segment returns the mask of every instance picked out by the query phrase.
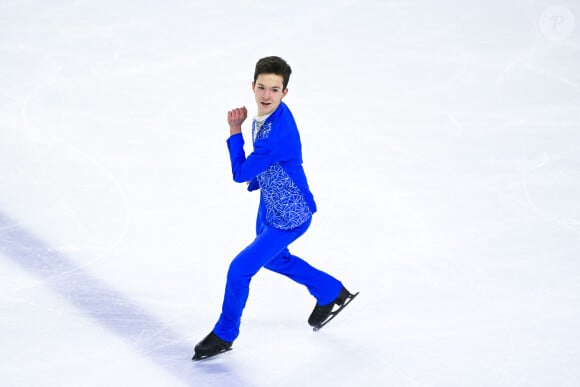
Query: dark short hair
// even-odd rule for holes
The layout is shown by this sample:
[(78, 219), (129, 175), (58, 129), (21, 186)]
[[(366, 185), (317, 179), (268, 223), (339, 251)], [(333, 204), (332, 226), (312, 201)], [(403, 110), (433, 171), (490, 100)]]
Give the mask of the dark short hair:
[(285, 60), (279, 57), (275, 56), (270, 56), (259, 59), (256, 64), (254, 76), (254, 83), (260, 74), (275, 74), (283, 77), (283, 88), (286, 89), (289, 81), (290, 76), (292, 71), (291, 68)]

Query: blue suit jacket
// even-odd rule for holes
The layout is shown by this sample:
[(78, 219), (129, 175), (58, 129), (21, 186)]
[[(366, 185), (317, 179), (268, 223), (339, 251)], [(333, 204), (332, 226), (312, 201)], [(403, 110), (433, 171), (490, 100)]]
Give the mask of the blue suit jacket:
[(243, 149), (244, 141), (241, 133), (231, 136), (227, 141), (232, 169), (233, 179), (237, 182), (250, 182), (248, 189), (251, 191), (259, 188), (261, 192), (260, 208), (265, 212), (266, 222), (273, 227), (285, 230), (297, 227), (309, 219), (316, 210), (316, 206), (312, 193), (310, 192), (302, 164), (302, 154), (299, 133), (294, 119), (288, 107), (283, 102), (266, 120), (256, 135), (253, 151), (247, 158)]

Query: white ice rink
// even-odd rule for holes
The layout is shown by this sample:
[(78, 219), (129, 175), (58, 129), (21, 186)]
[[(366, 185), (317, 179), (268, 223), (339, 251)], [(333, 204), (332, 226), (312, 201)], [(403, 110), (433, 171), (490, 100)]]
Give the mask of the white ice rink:
[[(580, 385), (580, 5), (577, 0), (400, 1), (232, 1), (0, 0), (0, 386), (229, 386), (576, 387)], [(227, 110), (244, 104), (255, 114), (251, 83), (255, 61), (266, 55), (282, 55), (294, 69), (286, 100), (301, 129), (306, 172), (319, 209), (308, 233), (291, 247), (294, 253), (336, 276), (360, 296), (331, 324), (315, 334), (305, 322), (315, 302), (304, 288), (264, 270), (254, 278), (241, 332), (232, 352), (206, 362), (192, 363), (193, 345), (208, 333), (219, 316), (228, 263), (252, 238), (258, 196), (232, 181), (227, 150)]]

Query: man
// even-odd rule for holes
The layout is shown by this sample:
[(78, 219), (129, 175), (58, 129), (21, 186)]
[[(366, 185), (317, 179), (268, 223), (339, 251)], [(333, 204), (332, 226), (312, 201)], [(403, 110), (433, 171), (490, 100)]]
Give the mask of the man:
[(227, 142), (235, 182), (247, 182), (249, 191), (260, 189), (260, 200), (254, 241), (235, 257), (229, 267), (221, 315), (212, 332), (195, 346), (194, 360), (199, 360), (230, 350), (234, 340), (238, 337), (242, 313), (248, 297), (251, 278), (263, 267), (286, 276), (299, 283), (306, 286), (317, 302), (307, 322), (316, 330), (322, 327), (357, 295), (349, 293), (342, 283), (330, 275), (311, 266), (302, 259), (290, 254), (288, 246), (307, 231), (317, 207), (309, 189), (302, 165), (301, 144), (297, 127), (291, 112), (282, 100), (288, 93), (287, 86), (292, 68), (280, 57), (267, 57), (259, 60), (256, 65), (252, 87), (259, 112), (253, 121), (252, 133), (254, 150), (246, 159), (243, 147), (244, 142), (240, 127), (247, 117), (247, 109), (243, 107), (234, 109), (228, 112), (227, 118), (230, 129), (230, 136)]

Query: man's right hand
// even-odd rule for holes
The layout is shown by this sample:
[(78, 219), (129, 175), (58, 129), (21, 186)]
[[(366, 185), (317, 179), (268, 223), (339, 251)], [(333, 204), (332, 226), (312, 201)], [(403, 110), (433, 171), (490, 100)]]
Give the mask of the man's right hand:
[(247, 110), (245, 106), (234, 109), (228, 112), (227, 117), (228, 123), (230, 127), (230, 135), (241, 133), (241, 126), (247, 117)]

